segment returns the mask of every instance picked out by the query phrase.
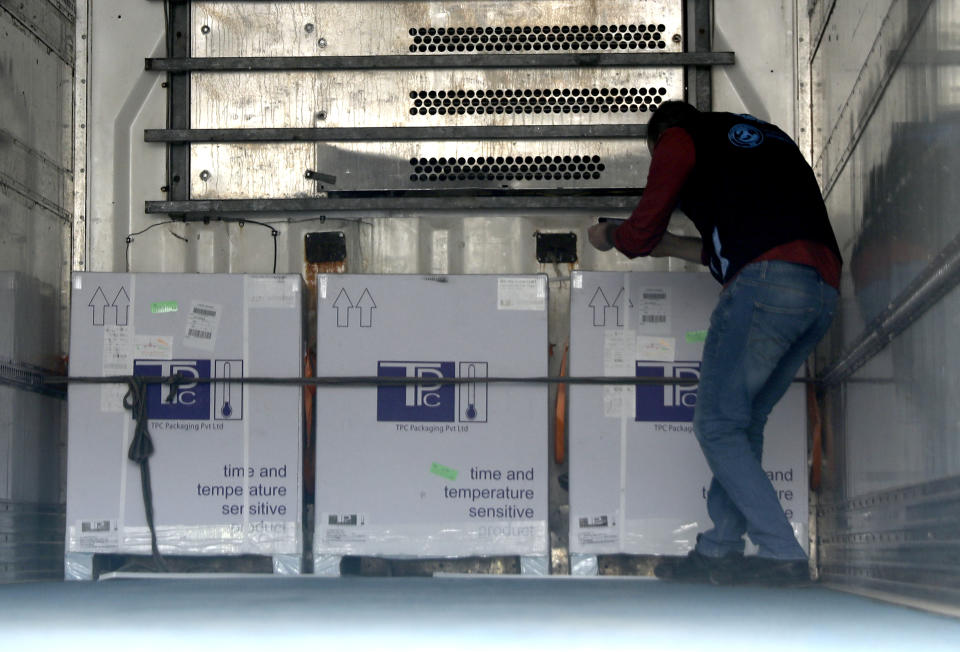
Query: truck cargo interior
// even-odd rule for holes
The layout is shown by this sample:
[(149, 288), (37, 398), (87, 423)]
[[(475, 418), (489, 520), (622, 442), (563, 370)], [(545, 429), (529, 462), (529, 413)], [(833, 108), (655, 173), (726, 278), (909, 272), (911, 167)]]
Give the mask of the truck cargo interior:
[[(0, 0), (0, 645), (1, 649), (285, 649), (959, 650), (960, 646), (960, 149), (960, 0)], [(600, 217), (610, 233), (641, 201), (653, 155), (647, 144), (649, 117), (671, 99), (740, 117), (728, 143), (746, 150), (775, 137), (813, 170), (843, 261), (833, 322), (766, 421), (762, 466), (784, 512), (783, 539), (808, 556), (811, 582), (740, 582), (711, 570), (702, 581), (670, 582), (656, 566), (688, 555), (711, 524), (707, 498), (718, 491), (693, 428), (702, 358), (727, 269), (716, 228), (711, 246), (724, 269), (669, 256), (628, 256), (590, 244)], [(671, 234), (700, 237), (694, 220), (677, 208), (669, 219)], [(759, 179), (745, 178), (718, 191), (756, 196)], [(747, 556), (763, 557), (764, 544), (744, 535)]]

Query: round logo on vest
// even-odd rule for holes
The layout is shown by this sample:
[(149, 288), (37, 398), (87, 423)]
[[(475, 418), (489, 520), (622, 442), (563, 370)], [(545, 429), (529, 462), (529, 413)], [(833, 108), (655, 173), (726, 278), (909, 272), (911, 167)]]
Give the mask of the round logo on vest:
[(728, 135), (729, 141), (734, 145), (741, 148), (753, 148), (758, 146), (763, 143), (764, 137), (762, 132), (757, 128), (751, 125), (743, 123), (739, 123), (730, 128)]

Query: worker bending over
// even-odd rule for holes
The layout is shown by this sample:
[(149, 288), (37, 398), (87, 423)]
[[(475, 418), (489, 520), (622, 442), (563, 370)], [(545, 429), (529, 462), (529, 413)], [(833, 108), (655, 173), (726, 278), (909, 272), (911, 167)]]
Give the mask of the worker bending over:
[[(706, 503), (714, 527), (698, 535), (696, 546), (687, 557), (664, 559), (654, 571), (661, 579), (718, 583), (787, 584), (809, 581), (808, 560), (761, 465), (764, 427), (768, 416), (831, 323), (838, 295), (842, 259), (814, 173), (793, 141), (780, 128), (748, 115), (701, 112), (685, 102), (664, 102), (649, 120), (647, 141), (652, 157), (644, 195), (627, 221), (598, 223), (589, 228), (590, 243), (602, 252), (614, 247), (626, 256), (672, 256), (706, 265), (723, 288), (713, 313), (703, 353), (694, 423), (695, 433), (713, 475)], [(666, 230), (673, 209), (680, 208), (694, 223), (702, 238), (676, 236)], [(759, 548), (757, 557), (744, 557), (744, 532)]]

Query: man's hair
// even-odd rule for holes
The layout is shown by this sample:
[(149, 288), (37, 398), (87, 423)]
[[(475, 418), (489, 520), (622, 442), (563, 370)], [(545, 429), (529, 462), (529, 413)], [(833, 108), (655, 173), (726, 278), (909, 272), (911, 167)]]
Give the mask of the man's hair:
[(648, 123), (647, 139), (655, 144), (666, 130), (672, 127), (684, 126), (695, 120), (700, 113), (695, 107), (683, 101), (671, 100), (663, 103), (655, 110)]

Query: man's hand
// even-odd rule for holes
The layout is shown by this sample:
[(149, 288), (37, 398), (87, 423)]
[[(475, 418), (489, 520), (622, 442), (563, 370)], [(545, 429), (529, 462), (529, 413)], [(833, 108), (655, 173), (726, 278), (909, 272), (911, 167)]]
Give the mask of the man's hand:
[(603, 222), (592, 225), (588, 230), (588, 238), (591, 245), (595, 248), (601, 251), (608, 251), (613, 248), (613, 231), (617, 227), (616, 223), (610, 222)]

